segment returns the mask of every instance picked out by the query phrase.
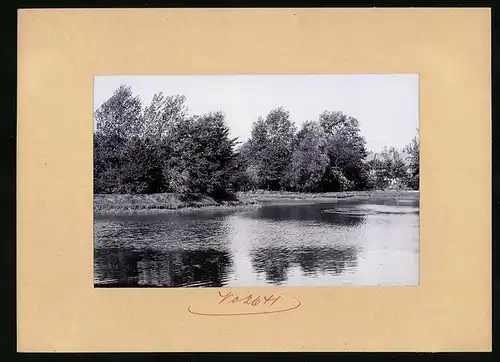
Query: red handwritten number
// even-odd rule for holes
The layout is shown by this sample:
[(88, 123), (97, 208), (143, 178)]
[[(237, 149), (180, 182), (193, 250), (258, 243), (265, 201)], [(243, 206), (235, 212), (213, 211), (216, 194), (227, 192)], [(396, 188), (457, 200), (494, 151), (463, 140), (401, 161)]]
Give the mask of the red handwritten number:
[[(221, 304), (226, 301), (231, 304), (242, 302), (247, 305), (256, 306), (260, 304), (261, 302), (260, 296), (258, 296), (254, 299), (253, 295), (251, 294), (243, 298), (236, 296), (230, 292), (224, 295), (219, 291), (218, 294), (222, 298), (219, 304)], [(271, 296), (263, 296), (264, 301), (264, 305), (270, 303), (271, 306), (282, 297), (280, 296), (274, 297), (273, 293)]]
[(218, 292), (220, 297), (223, 297), (223, 299), (218, 303), (221, 304), (227, 299), (232, 296), (234, 295), (230, 292), (227, 293), (229, 294), (223, 295), (219, 292), (221, 291)]
[(253, 306), (255, 306), (259, 304), (260, 302), (260, 296), (259, 296), (250, 304)]
[(271, 301), (273, 302), (269, 305), (272, 305), (278, 300), (282, 297), (280, 296), (276, 297), (278, 298), (273, 298), (274, 295), (269, 296), (271, 297), (264, 297), (265, 301), (264, 304), (266, 304), (270, 301)]

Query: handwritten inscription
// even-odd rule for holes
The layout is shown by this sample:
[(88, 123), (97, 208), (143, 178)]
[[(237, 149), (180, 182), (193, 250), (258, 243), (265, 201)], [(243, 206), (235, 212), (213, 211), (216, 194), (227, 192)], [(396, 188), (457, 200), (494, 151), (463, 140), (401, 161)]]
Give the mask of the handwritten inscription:
[[(261, 303), (261, 299), (260, 295), (255, 297), (250, 294), (244, 297), (235, 296), (231, 291), (224, 295), (219, 291), (219, 296), (223, 299), (218, 303), (221, 304), (225, 302), (233, 304), (234, 303), (242, 303), (247, 305), (256, 306)], [(263, 296), (262, 300), (264, 305), (268, 304), (272, 306), (275, 303), (282, 297), (280, 296), (275, 297), (272, 293), (270, 296)]]
[(254, 293), (249, 293), (238, 295), (232, 291), (217, 291), (216, 299), (210, 297), (197, 300), (197, 305), (188, 307), (188, 311), (192, 314), (206, 316), (230, 316), (253, 315), (257, 315), (277, 313), (289, 311), (296, 309), (301, 306), (300, 300), (294, 296), (283, 294), (269, 294), (265, 295)]

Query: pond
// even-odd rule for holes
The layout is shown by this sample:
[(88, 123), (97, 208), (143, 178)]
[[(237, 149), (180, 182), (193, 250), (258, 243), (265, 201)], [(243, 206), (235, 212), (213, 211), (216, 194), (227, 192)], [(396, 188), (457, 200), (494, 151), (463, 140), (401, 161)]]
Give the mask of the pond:
[(226, 210), (209, 210), (137, 215), (96, 215), (94, 222), (94, 286), (99, 287), (242, 287), (274, 285), (289, 286), (390, 286), (419, 285), (419, 200), (370, 200), (307, 204), (266, 204), (257, 208)]

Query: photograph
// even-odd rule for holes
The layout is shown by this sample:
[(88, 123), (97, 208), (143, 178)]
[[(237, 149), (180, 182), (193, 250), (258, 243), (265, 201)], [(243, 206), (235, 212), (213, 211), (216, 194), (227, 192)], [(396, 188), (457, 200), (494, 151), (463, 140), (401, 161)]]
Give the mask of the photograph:
[(95, 288), (169, 288), (389, 286), (419, 286), (420, 203), (419, 74), (355, 74), (245, 75), (126, 75), (94, 76), (93, 144), (93, 283)]

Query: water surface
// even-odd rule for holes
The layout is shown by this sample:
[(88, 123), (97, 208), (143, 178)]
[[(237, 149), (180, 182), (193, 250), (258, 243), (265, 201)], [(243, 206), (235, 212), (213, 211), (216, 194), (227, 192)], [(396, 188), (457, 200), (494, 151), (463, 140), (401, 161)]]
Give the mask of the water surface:
[(212, 210), (162, 214), (95, 216), (94, 227), (94, 282), (96, 286), (139, 287), (215, 287), (283, 285), (288, 286), (383, 285), (418, 285), (419, 241), (419, 200), (374, 200), (336, 203), (265, 205), (260, 208), (251, 207), (247, 210)]

